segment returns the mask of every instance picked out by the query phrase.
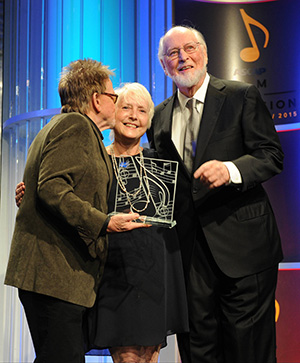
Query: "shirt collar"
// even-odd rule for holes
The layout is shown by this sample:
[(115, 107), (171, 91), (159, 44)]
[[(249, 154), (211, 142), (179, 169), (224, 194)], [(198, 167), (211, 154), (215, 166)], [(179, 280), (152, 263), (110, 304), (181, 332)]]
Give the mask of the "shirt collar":
[[(204, 104), (204, 102), (208, 86), (210, 78), (209, 74), (207, 72), (204, 80), (201, 86), (197, 91), (193, 97), (199, 101)], [(177, 93), (179, 104), (180, 106), (182, 111), (185, 109), (186, 105), (186, 104), (190, 98), (186, 97), (183, 93), (181, 93), (178, 88)]]

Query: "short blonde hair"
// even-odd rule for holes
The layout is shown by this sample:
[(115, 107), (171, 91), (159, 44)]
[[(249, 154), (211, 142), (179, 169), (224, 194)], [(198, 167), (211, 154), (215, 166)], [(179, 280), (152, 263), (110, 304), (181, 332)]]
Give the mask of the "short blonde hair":
[(71, 63), (63, 69), (59, 83), (58, 89), (62, 106), (61, 113), (76, 112), (83, 114), (87, 112), (92, 96), (95, 92), (101, 93), (106, 91), (105, 81), (115, 74), (100, 62), (90, 59), (84, 59), (82, 60), (77, 60)]
[(119, 95), (116, 105), (117, 108), (119, 103), (122, 98), (126, 101), (127, 96), (134, 96), (138, 103), (142, 103), (142, 101), (146, 101), (148, 105), (148, 117), (149, 115), (148, 123), (147, 127), (150, 128), (152, 119), (154, 114), (154, 104), (151, 96), (147, 89), (141, 84), (135, 82), (131, 83), (126, 83), (120, 86), (119, 88), (115, 89), (115, 93)]

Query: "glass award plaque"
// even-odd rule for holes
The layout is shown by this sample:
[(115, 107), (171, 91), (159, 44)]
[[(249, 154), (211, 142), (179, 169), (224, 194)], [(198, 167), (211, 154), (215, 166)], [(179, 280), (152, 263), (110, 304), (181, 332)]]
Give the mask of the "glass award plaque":
[(173, 217), (178, 169), (178, 162), (159, 159), (136, 156), (122, 156), (117, 158), (113, 158), (113, 167), (117, 181), (116, 186), (116, 192), (114, 210), (110, 215), (121, 213), (128, 213), (130, 212), (139, 213), (141, 217), (137, 222), (171, 228), (177, 224)]

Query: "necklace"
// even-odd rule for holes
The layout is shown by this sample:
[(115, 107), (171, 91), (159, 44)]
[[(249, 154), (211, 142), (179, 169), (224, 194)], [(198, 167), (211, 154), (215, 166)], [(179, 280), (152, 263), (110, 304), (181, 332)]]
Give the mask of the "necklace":
[[(124, 161), (124, 155), (120, 155), (119, 160), (119, 165), (118, 165), (115, 154), (113, 144), (110, 144), (110, 150), (111, 154), (114, 173), (118, 184), (123, 192), (125, 193), (127, 200), (130, 206), (130, 210), (137, 212), (143, 212), (147, 208), (150, 201), (150, 190), (149, 183), (146, 171), (144, 164), (144, 159), (141, 146), (139, 149), (139, 154), (140, 160), (139, 162), (140, 166), (140, 170), (138, 174), (139, 181), (139, 185), (133, 192), (129, 192), (126, 187), (126, 182), (123, 181), (121, 168), (124, 170), (124, 165), (126, 168), (126, 164)], [(144, 192), (145, 193), (146, 199), (144, 208), (138, 210), (134, 205), (134, 199), (136, 199), (139, 194)], [(143, 179), (146, 186), (147, 194), (144, 190), (143, 185)], [(134, 165), (133, 157), (129, 155)], [(144, 177), (142, 176), (144, 172)]]

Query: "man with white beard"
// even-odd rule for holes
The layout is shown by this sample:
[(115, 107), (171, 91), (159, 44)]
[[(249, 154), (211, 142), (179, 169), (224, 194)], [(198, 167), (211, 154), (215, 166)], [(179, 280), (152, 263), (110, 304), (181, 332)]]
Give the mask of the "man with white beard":
[(277, 280), (278, 264), (282, 258), (281, 242), (272, 208), (262, 183), (282, 171), (284, 155), (270, 114), (257, 89), (252, 85), (235, 81), (221, 80), (207, 73), (208, 56), (206, 43), (201, 33), (191, 28), (175, 26), (160, 39), (159, 58), (166, 75), (172, 79), (178, 88), (174, 95), (157, 106), (148, 138), (151, 146), (156, 149), (160, 158), (179, 161), (179, 167), (175, 212), (187, 286), (190, 332), (189, 336), (177, 336), (182, 362), (187, 363), (276, 363), (275, 314), (275, 292)]

